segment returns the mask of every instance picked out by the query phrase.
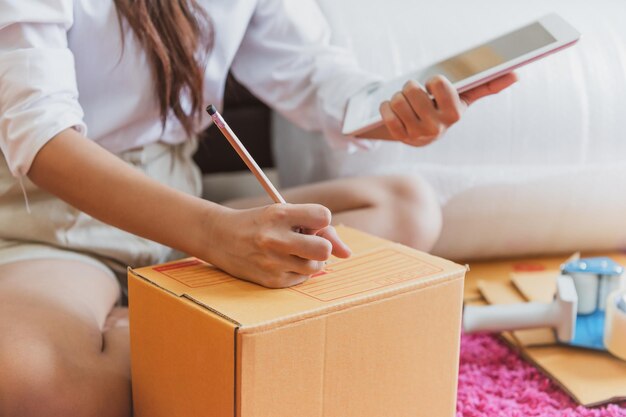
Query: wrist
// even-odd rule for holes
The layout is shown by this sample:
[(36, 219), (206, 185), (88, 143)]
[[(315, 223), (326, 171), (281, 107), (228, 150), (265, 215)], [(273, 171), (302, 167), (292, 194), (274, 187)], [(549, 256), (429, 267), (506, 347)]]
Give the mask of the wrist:
[(227, 218), (229, 213), (234, 210), (212, 202), (204, 200), (203, 199), (195, 216), (195, 225), (192, 239), (190, 239), (191, 249), (190, 247), (188, 253), (207, 261), (213, 263), (213, 258), (216, 254), (220, 246), (224, 244), (224, 240), (228, 237), (223, 232), (228, 222)]

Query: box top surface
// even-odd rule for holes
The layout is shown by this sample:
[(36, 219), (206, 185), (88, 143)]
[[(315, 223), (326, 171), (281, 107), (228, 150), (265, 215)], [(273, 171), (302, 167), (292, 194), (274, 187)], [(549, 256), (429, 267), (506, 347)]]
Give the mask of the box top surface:
[(340, 225), (337, 230), (344, 241), (352, 248), (353, 256), (345, 260), (333, 258), (324, 270), (304, 283), (288, 289), (269, 289), (234, 278), (209, 264), (194, 258), (190, 258), (155, 266), (129, 270), (130, 278), (141, 278), (177, 296), (186, 298), (229, 320), (242, 331), (263, 330), (359, 304), (462, 277), (465, 272), (465, 267)]

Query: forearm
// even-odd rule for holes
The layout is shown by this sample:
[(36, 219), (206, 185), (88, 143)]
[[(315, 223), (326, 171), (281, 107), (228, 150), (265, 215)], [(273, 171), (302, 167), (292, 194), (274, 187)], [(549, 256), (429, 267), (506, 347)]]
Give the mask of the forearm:
[(39, 151), (28, 174), (29, 178), (38, 186), (57, 196), (78, 209), (102, 221), (132, 233), (197, 256), (198, 248), (207, 247), (210, 242), (211, 223), (225, 209), (218, 205), (183, 193), (159, 183), (144, 175), (98, 145), (70, 129), (56, 136)]

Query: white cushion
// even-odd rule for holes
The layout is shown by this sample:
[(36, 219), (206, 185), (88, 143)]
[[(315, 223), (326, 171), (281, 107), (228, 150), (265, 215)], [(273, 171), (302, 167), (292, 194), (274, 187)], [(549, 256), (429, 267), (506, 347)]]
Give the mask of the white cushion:
[(626, 9), (625, 1), (551, 0), (504, 1), (500, 0), (449, 0), (427, 1), (387, 0), (381, 2), (364, 2), (360, 0), (317, 0), (334, 29), (334, 42), (352, 48), (364, 68), (389, 77), (426, 65), (517, 27), (554, 10), (583, 32), (583, 38), (577, 46), (519, 70), (520, 82), (508, 91), (475, 104), (443, 138), (431, 146), (415, 149), (392, 143), (383, 143), (376, 152), (348, 154), (331, 150), (318, 135), (303, 132), (277, 117), (274, 130), (276, 154), (282, 185), (292, 185), (335, 177), (379, 173), (413, 173), (425, 176), (434, 185), (444, 209), (444, 231), (434, 252), (443, 256), (460, 259), (539, 253), (613, 249), (626, 246), (626, 133), (626, 25), (622, 24)]

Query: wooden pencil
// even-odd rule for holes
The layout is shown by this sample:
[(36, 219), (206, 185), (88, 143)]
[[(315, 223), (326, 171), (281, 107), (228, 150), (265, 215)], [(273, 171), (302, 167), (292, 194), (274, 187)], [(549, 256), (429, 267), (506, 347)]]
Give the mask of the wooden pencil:
[(286, 204), (285, 200), (259, 166), (236, 135), (225, 121), (214, 105), (209, 105), (206, 110), (216, 125), (249, 169), (254, 175), (265, 190), (275, 203), (279, 203)]

